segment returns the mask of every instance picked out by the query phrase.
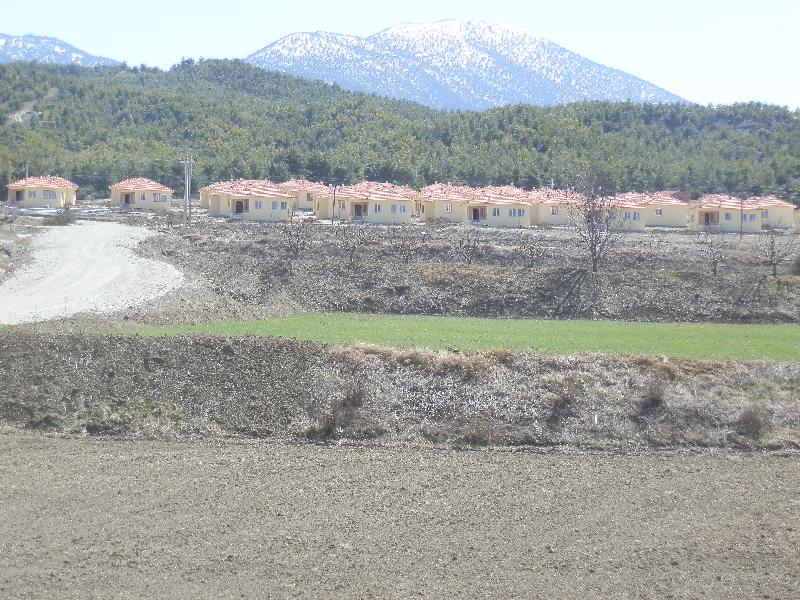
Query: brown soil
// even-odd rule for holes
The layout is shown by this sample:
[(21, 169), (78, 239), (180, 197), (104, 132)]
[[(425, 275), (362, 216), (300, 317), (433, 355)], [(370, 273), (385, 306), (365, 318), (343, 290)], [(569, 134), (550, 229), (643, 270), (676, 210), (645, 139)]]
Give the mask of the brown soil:
[(52, 438), (15, 432), (0, 434), (0, 595), (4, 598), (477, 598), (796, 598), (800, 596), (800, 504), (796, 501), (800, 464), (796, 455), (705, 453), (610, 455), (313, 446), (116, 441)]

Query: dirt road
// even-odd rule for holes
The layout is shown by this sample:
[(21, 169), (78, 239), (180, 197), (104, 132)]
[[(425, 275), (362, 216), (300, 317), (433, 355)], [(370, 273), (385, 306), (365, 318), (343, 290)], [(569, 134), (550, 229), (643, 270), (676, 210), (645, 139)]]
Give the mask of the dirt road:
[(464, 451), (192, 442), (119, 441), (55, 438), (0, 430), (0, 597), (7, 598), (554, 598), (750, 598), (795, 599), (800, 597), (800, 505), (797, 494), (800, 466), (796, 456), (715, 452), (634, 455)]
[(183, 276), (176, 268), (165, 263), (136, 256), (132, 248), (152, 234), (148, 229), (112, 223), (84, 221), (72, 226), (55, 227), (37, 237), (34, 243), (33, 261), (0, 285), (0, 323), (9, 324), (40, 321), (86, 312), (111, 312), (142, 304), (159, 297), (182, 284)]

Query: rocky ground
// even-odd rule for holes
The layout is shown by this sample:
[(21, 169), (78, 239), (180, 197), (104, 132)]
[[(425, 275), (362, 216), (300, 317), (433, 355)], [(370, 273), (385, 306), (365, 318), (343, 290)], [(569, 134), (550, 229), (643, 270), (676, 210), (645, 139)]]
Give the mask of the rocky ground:
[(30, 249), (32, 238), (42, 230), (37, 219), (21, 218), (10, 215), (0, 207), (0, 283), (11, 277), (14, 272), (27, 264), (30, 259)]
[(557, 598), (793, 599), (800, 596), (800, 505), (796, 496), (800, 467), (796, 455), (719, 453), (577, 454), (558, 452), (512, 452), (239, 443), (119, 441), (56, 438), (0, 431), (0, 596), (7, 598)]

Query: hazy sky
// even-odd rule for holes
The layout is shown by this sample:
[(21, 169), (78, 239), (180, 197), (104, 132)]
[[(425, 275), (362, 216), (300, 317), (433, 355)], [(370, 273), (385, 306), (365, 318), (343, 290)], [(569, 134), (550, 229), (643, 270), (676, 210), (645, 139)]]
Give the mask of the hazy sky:
[(243, 0), (207, 1), (136, 0), (130, 3), (113, 3), (106, 0), (38, 0), (31, 4), (18, 0), (4, 0), (0, 32), (16, 35), (28, 33), (57, 37), (88, 52), (124, 61), (131, 65), (145, 64), (167, 68), (184, 57), (242, 58), (281, 37), (294, 32), (322, 30), (364, 36), (401, 22), (422, 22), (451, 18), (487, 20), (517, 25), (598, 62), (634, 74), (694, 102), (719, 104), (755, 100), (797, 108), (800, 104), (800, 34), (800, 0), (601, 0), (580, 2), (575, 0), (520, 1), (500, 0), (404, 0), (384, 3), (378, 0), (250, 2)]

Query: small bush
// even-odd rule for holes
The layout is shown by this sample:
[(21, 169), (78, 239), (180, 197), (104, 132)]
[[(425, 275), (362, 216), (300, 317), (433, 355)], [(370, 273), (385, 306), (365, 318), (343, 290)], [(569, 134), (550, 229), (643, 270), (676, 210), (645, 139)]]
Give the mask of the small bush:
[(653, 377), (648, 383), (645, 389), (645, 393), (640, 404), (640, 413), (645, 414), (651, 414), (665, 407), (665, 395), (667, 388), (667, 383), (663, 378), (657, 377)]
[(762, 405), (754, 404), (742, 410), (735, 423), (737, 433), (755, 440), (759, 439), (769, 430), (770, 424), (770, 418), (769, 413)]
[(570, 375), (564, 378), (556, 390), (556, 396), (555, 400), (551, 406), (547, 421), (552, 426), (560, 425), (562, 422), (571, 417), (576, 413), (576, 405), (582, 393), (582, 387), (576, 376)]
[(790, 270), (793, 275), (797, 275), (800, 276), (800, 255), (798, 255), (792, 263), (791, 266)]

